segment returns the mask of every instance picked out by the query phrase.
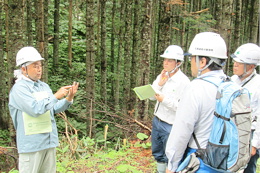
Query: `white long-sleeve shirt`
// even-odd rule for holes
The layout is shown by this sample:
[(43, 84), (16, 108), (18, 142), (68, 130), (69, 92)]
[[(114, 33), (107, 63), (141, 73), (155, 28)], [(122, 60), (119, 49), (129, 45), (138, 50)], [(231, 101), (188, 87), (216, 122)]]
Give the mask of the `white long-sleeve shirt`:
[[(180, 100), (183, 94), (186, 87), (190, 82), (189, 78), (179, 69), (174, 75), (167, 80), (167, 81), (163, 86), (159, 86), (158, 84), (160, 80), (161, 74), (157, 76), (156, 80), (153, 82), (152, 87), (160, 94), (164, 95), (164, 98), (162, 102), (157, 101), (155, 108), (154, 115), (156, 116), (163, 121), (164, 121), (170, 124), (173, 124), (175, 117), (176, 111)], [(156, 98), (152, 98), (150, 99), (154, 99)]]
[[(249, 90), (251, 96), (251, 100), (252, 118), (253, 122), (251, 128), (253, 130), (255, 130), (252, 141), (251, 142), (252, 146), (257, 147), (255, 148), (260, 148), (260, 75), (256, 73), (256, 71), (255, 70), (252, 74), (242, 81), (240, 79), (237, 75), (233, 75), (231, 78), (234, 82), (243, 87)], [(253, 120), (257, 120), (257, 122), (255, 121)]]
[[(217, 87), (211, 83), (200, 79), (194, 79), (186, 89), (183, 96), (176, 113), (176, 117), (172, 127), (172, 129), (167, 142), (166, 149), (166, 153), (168, 160), (168, 169), (174, 172), (177, 168), (182, 158), (187, 147), (187, 145), (191, 148), (196, 149), (198, 148), (192, 136), (193, 131), (195, 133), (201, 148), (206, 148), (210, 134), (213, 120), (216, 100)], [(221, 70), (207, 72), (199, 77), (202, 78), (208, 76), (214, 76), (220, 78), (226, 77), (222, 70)]]

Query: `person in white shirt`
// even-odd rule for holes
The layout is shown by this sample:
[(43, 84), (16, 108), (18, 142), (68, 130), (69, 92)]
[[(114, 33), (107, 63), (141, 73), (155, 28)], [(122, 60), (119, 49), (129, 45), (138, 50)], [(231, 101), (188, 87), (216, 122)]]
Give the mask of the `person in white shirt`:
[(258, 148), (260, 148), (259, 139), (260, 123), (259, 125), (260, 119), (260, 75), (256, 73), (255, 69), (260, 63), (260, 47), (255, 44), (251, 43), (246, 43), (237, 48), (234, 54), (230, 55), (233, 59), (233, 74), (234, 74), (231, 78), (234, 82), (243, 87), (249, 90), (251, 97), (252, 119), (252, 124), (251, 129), (252, 139), (251, 143), (252, 145), (251, 158), (246, 169), (245, 168), (244, 173), (255, 173), (256, 171), (257, 161), (259, 157), (259, 152)]
[(179, 68), (184, 60), (184, 57), (182, 48), (176, 45), (170, 45), (164, 52), (160, 57), (164, 58), (163, 63), (163, 68), (162, 73), (158, 75), (156, 79), (153, 83), (152, 86), (156, 92), (156, 95), (150, 100), (157, 100), (155, 108), (152, 129), (152, 153), (154, 157), (157, 162), (157, 171), (160, 173), (165, 173), (167, 161), (167, 158), (165, 154), (165, 148), (168, 137), (171, 130), (172, 124), (175, 118), (175, 113), (185, 88), (190, 82), (189, 78), (182, 72), (180, 68)]
[[(227, 48), (224, 39), (219, 34), (211, 32), (202, 32), (195, 36), (189, 48), (189, 52), (191, 64), (191, 68), (192, 76), (197, 78), (191, 81), (184, 93), (176, 113), (175, 120), (172, 126), (172, 129), (169, 136), (166, 147), (166, 153), (168, 160), (168, 168), (165, 172), (169, 173), (176, 172), (181, 160), (191, 153), (195, 152), (198, 148), (192, 135), (193, 131), (196, 135), (197, 141), (202, 149), (205, 149), (209, 138), (213, 121), (216, 99), (217, 87), (209, 82), (199, 79), (210, 76), (217, 78), (227, 78), (222, 69), (227, 58)], [(204, 164), (201, 164), (196, 172), (197, 173), (208, 172), (212, 173), (217, 172), (208, 167)]]

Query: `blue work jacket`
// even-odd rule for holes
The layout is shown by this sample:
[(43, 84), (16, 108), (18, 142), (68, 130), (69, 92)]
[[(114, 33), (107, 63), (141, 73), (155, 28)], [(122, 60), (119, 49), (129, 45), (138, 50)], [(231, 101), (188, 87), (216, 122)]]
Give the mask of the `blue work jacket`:
[[(17, 143), (18, 153), (27, 153), (40, 151), (45, 149), (57, 147), (59, 145), (57, 128), (55, 119), (54, 114), (64, 111), (69, 108), (72, 103), (64, 99), (59, 100), (53, 95), (52, 91), (49, 86), (49, 85), (39, 80), (36, 82), (33, 81), (24, 77), (24, 78), (16, 82), (12, 88), (9, 95), (9, 108), (10, 112), (16, 132), (16, 137)], [(50, 111), (51, 122), (52, 130), (51, 132), (35, 134), (25, 135), (24, 121), (23, 116), (23, 112), (33, 117), (37, 117), (47, 112)], [(40, 99), (40, 100), (35, 98), (34, 93), (38, 93), (40, 92), (44, 92), (44, 98)]]

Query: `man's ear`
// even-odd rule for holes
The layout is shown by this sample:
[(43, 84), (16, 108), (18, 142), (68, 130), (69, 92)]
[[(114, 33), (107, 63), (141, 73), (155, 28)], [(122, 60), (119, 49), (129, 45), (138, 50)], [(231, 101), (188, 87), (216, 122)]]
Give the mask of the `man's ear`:
[(203, 56), (200, 60), (200, 67), (201, 69), (205, 67), (207, 64), (207, 59), (204, 57)]
[(22, 69), (21, 70), (22, 74), (25, 72), (26, 72), (26, 68), (24, 66), (20, 68)]
[(250, 64), (248, 65), (247, 66), (247, 70), (249, 71), (250, 70), (254, 70), (256, 66), (257, 65)]
[(176, 64), (177, 66), (181, 64), (181, 62), (177, 62)]

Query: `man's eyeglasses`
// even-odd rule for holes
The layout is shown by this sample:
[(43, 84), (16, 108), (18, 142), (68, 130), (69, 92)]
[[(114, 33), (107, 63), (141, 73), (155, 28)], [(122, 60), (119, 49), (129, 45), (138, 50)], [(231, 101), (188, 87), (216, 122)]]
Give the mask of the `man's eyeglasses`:
[(42, 67), (42, 65), (33, 65), (32, 67), (37, 69), (41, 69)]
[(238, 62), (233, 59), (233, 64), (237, 65), (238, 66), (243, 65), (243, 63), (239, 62)]
[(194, 56), (188, 56), (188, 60), (191, 61), (193, 57), (196, 57)]

